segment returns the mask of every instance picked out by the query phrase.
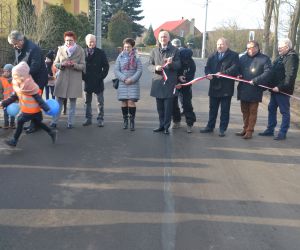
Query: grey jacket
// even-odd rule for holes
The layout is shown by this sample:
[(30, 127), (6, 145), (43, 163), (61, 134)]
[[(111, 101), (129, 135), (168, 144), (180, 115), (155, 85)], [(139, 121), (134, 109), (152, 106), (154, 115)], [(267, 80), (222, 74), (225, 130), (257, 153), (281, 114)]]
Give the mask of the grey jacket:
[[(170, 98), (174, 97), (174, 88), (177, 83), (177, 70), (179, 70), (181, 66), (179, 55), (179, 50), (173, 46), (169, 43), (166, 49), (161, 49), (161, 47), (156, 47), (158, 48), (153, 49), (150, 55), (149, 65), (149, 69), (153, 74), (151, 91), (150, 95), (157, 98)], [(155, 70), (156, 65), (165, 65), (165, 60), (169, 57), (173, 57), (173, 62), (165, 67), (165, 71), (168, 79), (164, 83), (163, 73)]]
[[(130, 58), (128, 53), (124, 51), (119, 54), (119, 55), (116, 61), (114, 70), (115, 76), (119, 79), (118, 96), (118, 100), (139, 100), (140, 98), (140, 89), (139, 80), (142, 74), (142, 64), (140, 58), (135, 55), (136, 68), (124, 69), (125, 65), (129, 62)], [(125, 81), (128, 78), (129, 78), (134, 81), (130, 84), (125, 84), (124, 80)]]

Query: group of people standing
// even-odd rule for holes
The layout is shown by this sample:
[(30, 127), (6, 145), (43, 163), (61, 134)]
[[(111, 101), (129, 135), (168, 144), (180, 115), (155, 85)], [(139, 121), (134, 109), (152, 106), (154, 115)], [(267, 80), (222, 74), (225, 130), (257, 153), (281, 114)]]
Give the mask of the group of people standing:
[[(18, 99), (20, 105), (21, 113), (18, 117), (17, 125), (17, 129), (12, 138), (5, 142), (11, 146), (16, 146), (25, 122), (31, 121), (30, 126), (25, 127), (26, 133), (33, 133), (38, 127), (46, 130), (51, 137), (54, 143), (56, 139), (56, 133), (55, 129), (61, 113), (63, 105), (68, 98), (69, 100), (69, 109), (67, 123), (67, 129), (73, 129), (77, 98), (82, 97), (82, 81), (84, 78), (86, 98), (86, 121), (82, 124), (85, 126), (92, 124), (92, 110), (91, 105), (93, 93), (97, 94), (98, 106), (98, 114), (97, 121), (99, 127), (103, 127), (104, 123), (103, 119), (104, 113), (104, 99), (103, 94), (104, 88), (103, 79), (107, 76), (109, 68), (109, 63), (103, 50), (96, 48), (96, 39), (94, 35), (90, 34), (86, 36), (86, 43), (87, 47), (84, 49), (76, 43), (77, 38), (75, 32), (69, 31), (64, 33), (64, 44), (58, 48), (54, 61), (53, 60), (54, 56), (48, 53), (45, 61), (41, 50), (38, 45), (29, 40), (20, 31), (12, 31), (8, 37), (8, 42), (14, 47), (16, 56), (15, 67), (12, 68), (12, 87), (15, 94), (10, 98), (1, 102), (1, 106), (5, 108), (10, 104)], [(43, 92), (45, 86), (47, 98), (49, 98), (49, 92), (58, 99), (59, 107), (59, 111), (57, 115), (53, 116), (50, 124), (50, 128), (42, 122), (43, 118), (41, 108), (46, 112), (49, 111), (49, 106), (40, 98)], [(49, 85), (49, 80), (54, 80), (54, 86)], [(37, 92), (36, 86), (39, 90)]]
[[(40, 48), (18, 31), (12, 31), (8, 37), (9, 43), (15, 48), (16, 58), (15, 74), (18, 79), (19, 84), (16, 88), (32, 87), (34, 91), (28, 96), (24, 91), (8, 101), (0, 103), (4, 107), (18, 98), (23, 106), (23, 113), (19, 116), (17, 124), (17, 131), (8, 144), (15, 147), (25, 121), (32, 121), (31, 125), (26, 128), (27, 133), (34, 132), (37, 127), (41, 127), (48, 132), (54, 142), (57, 134), (52, 131), (56, 128), (65, 101), (69, 99), (69, 107), (67, 123), (67, 129), (73, 129), (77, 98), (82, 97), (82, 82), (84, 82), (85, 100), (85, 120), (82, 126), (88, 126), (92, 124), (92, 96), (96, 94), (98, 107), (97, 124), (100, 128), (104, 126), (104, 78), (108, 75), (109, 64), (104, 51), (96, 47), (96, 38), (93, 34), (86, 35), (86, 49), (76, 43), (77, 38), (75, 32), (69, 31), (64, 33), (64, 44), (58, 48), (56, 55), (48, 53), (45, 62)], [(280, 129), (274, 139), (279, 140), (285, 139), (290, 123), (290, 97), (293, 93), (298, 69), (299, 59), (289, 39), (284, 39), (279, 42), (279, 55), (272, 65), (270, 58), (260, 52), (259, 44), (255, 41), (248, 41), (246, 53), (240, 57), (237, 53), (230, 49), (228, 39), (220, 38), (217, 42), (217, 50), (209, 56), (204, 70), (207, 77), (210, 81), (209, 92), (209, 118), (206, 126), (199, 131), (203, 133), (211, 133), (215, 128), (220, 106), (220, 115), (219, 136), (224, 138), (230, 119), (230, 112), (231, 100), (234, 93), (234, 84), (238, 77), (249, 82), (239, 82), (237, 89), (237, 96), (240, 101), (244, 127), (237, 135), (247, 139), (251, 138), (256, 124), (258, 107), (262, 100), (263, 92), (268, 88), (271, 92), (267, 129), (258, 135), (265, 136), (274, 136), (275, 128), (277, 124), (277, 108), (282, 115), (282, 121)], [(150, 52), (149, 69), (153, 74), (150, 95), (156, 98), (156, 103), (159, 120), (159, 126), (152, 131), (157, 132), (163, 132), (168, 135), (173, 117), (173, 129), (179, 128), (181, 119), (180, 109), (178, 103), (178, 95), (182, 103), (187, 126), (187, 132), (191, 134), (193, 125), (196, 119), (192, 104), (192, 92), (191, 85), (183, 85), (194, 79), (196, 68), (195, 62), (192, 58), (192, 50), (181, 47), (178, 41), (170, 42), (170, 34), (166, 31), (161, 31), (158, 36), (158, 45)], [(131, 38), (126, 38), (123, 42), (123, 49), (116, 60), (114, 72), (119, 82), (117, 97), (120, 102), (123, 119), (123, 129), (135, 130), (136, 104), (140, 98), (140, 88), (139, 81), (142, 74), (142, 63), (135, 48), (135, 41)], [(46, 85), (47, 99), (51, 93), (58, 101), (60, 109), (57, 115), (53, 117), (50, 125), (51, 129), (42, 123), (42, 114), (40, 108), (35, 109), (29, 116), (25, 111), (31, 110), (26, 108), (26, 101), (22, 103), (23, 99), (29, 98), (46, 111), (50, 109), (39, 97)]]
[[(220, 137), (225, 136), (225, 132), (229, 123), (231, 100), (234, 93), (234, 86), (235, 80), (220, 76), (221, 74), (240, 78), (249, 82), (239, 82), (237, 89), (237, 97), (240, 102), (241, 110), (243, 118), (243, 129), (235, 134), (245, 139), (251, 139), (257, 119), (257, 115), (259, 103), (262, 102), (263, 92), (268, 88), (271, 92), (271, 98), (268, 107), (268, 122), (267, 129), (263, 132), (259, 133), (260, 136), (274, 136), (274, 140), (284, 140), (290, 125), (290, 97), (293, 93), (299, 62), (298, 56), (292, 47), (292, 42), (288, 39), (283, 39), (279, 41), (278, 48), (279, 55), (272, 64), (269, 57), (260, 52), (260, 48), (257, 41), (249, 41), (246, 46), (247, 52), (239, 58), (238, 54), (229, 49), (229, 42), (224, 38), (220, 38), (217, 42), (217, 51), (209, 56), (205, 69), (206, 76), (210, 80), (209, 97), (209, 119), (206, 127), (200, 130), (201, 133), (210, 133), (214, 130), (219, 107), (221, 105), (219, 132)], [(277, 124), (277, 111), (278, 107), (282, 116), (282, 120), (279, 132), (275, 135), (275, 128)]]
[[(272, 64), (270, 58), (261, 52), (258, 42), (253, 40), (247, 43), (247, 52), (240, 56), (229, 48), (229, 41), (223, 37), (217, 40), (217, 50), (209, 56), (204, 70), (207, 78), (210, 82), (208, 96), (209, 94), (209, 118), (206, 126), (199, 131), (202, 133), (212, 133), (215, 129), (217, 117), (220, 109), (219, 137), (224, 137), (230, 120), (230, 111), (232, 96), (234, 95), (235, 83), (238, 79), (245, 80), (238, 83), (237, 90), (237, 97), (240, 103), (243, 120), (243, 129), (235, 134), (245, 139), (251, 139), (257, 119), (258, 108), (259, 104), (262, 101), (263, 93), (268, 88), (271, 92), (271, 97), (268, 109), (269, 112), (267, 129), (259, 134), (261, 136), (274, 136), (274, 140), (284, 140), (290, 125), (290, 97), (293, 93), (299, 62), (298, 56), (293, 49), (290, 39), (283, 39), (279, 41), (278, 48), (279, 55)], [(181, 90), (189, 104), (184, 109), (184, 113), (188, 110), (186, 117), (187, 127), (187, 132), (191, 132), (191, 127), (195, 119), (192, 108), (191, 101), (191, 90), (189, 85), (180, 87), (180, 84), (190, 81), (194, 78), (194, 74), (189, 75), (193, 77), (182, 77), (182, 72), (194, 72), (192, 63), (186, 70), (183, 58), (180, 54), (185, 51), (171, 44), (168, 31), (160, 31), (158, 38), (158, 47), (154, 49), (150, 55), (150, 69), (153, 73), (151, 96), (156, 97), (157, 109), (159, 116), (159, 127), (153, 130), (156, 132), (164, 131), (165, 134), (169, 134), (169, 129), (173, 114), (173, 128), (177, 128), (180, 121), (175, 111), (179, 110), (177, 96), (174, 97), (174, 88)], [(278, 107), (282, 117), (282, 121), (279, 131), (275, 136), (275, 128), (277, 124), (277, 111)]]

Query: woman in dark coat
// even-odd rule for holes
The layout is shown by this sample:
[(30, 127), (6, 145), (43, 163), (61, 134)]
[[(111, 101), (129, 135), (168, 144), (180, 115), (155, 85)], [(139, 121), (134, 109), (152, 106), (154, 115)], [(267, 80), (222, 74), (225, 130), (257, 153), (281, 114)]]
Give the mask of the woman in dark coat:
[(109, 69), (109, 64), (106, 55), (104, 51), (96, 47), (96, 38), (93, 34), (89, 34), (85, 37), (87, 48), (85, 49), (86, 71), (83, 75), (84, 85), (84, 89), (86, 96), (85, 102), (86, 106), (86, 120), (83, 124), (83, 126), (87, 126), (92, 124), (92, 108), (91, 104), (92, 102), (93, 92), (97, 97), (98, 107), (98, 111), (97, 122), (99, 127), (104, 127), (104, 86), (103, 79), (107, 76)]

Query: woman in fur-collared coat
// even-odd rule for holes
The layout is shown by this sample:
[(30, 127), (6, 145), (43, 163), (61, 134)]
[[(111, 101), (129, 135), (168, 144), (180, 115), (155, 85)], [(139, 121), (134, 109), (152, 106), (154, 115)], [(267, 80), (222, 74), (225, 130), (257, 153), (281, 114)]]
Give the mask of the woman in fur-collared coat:
[(83, 48), (76, 44), (76, 35), (73, 31), (69, 31), (64, 33), (64, 38), (65, 44), (58, 48), (57, 56), (54, 62), (55, 67), (60, 70), (55, 84), (54, 94), (59, 102), (60, 107), (60, 111), (58, 115), (53, 118), (51, 125), (52, 127), (56, 127), (61, 111), (64, 99), (69, 98), (70, 102), (70, 106), (69, 108), (67, 128), (71, 129), (74, 125), (74, 121), (76, 106), (76, 99), (82, 97), (82, 73), (85, 68), (85, 56)]

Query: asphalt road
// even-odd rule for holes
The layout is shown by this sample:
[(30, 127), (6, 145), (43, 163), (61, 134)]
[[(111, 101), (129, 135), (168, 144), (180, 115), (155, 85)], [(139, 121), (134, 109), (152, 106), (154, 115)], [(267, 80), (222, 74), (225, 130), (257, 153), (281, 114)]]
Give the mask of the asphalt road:
[[(123, 130), (120, 104), (116, 99), (116, 93), (111, 84), (112, 73), (106, 78), (105, 103), (105, 128), (98, 128), (95, 123), (87, 128), (80, 125), (84, 121), (83, 110), (83, 101), (79, 100), (75, 128), (71, 130), (66, 129), (66, 118), (62, 117), (58, 129), (58, 140), (56, 145), (52, 145), (49, 136), (42, 131), (29, 135), (23, 135), (17, 148), (11, 149), (4, 145), (3, 140), (10, 135), (11, 131), (0, 131), (0, 250), (216, 250), (300, 250), (300, 143), (300, 132), (295, 127), (291, 127), (286, 141), (275, 141), (271, 138), (257, 137), (257, 133), (265, 128), (267, 117), (266, 106), (260, 105), (258, 121), (253, 139), (245, 140), (233, 135), (242, 128), (242, 120), (238, 102), (233, 99), (230, 125), (225, 138), (220, 138), (217, 132), (210, 134), (199, 134), (199, 128), (205, 126), (208, 116), (207, 80), (193, 87), (193, 104), (198, 118), (192, 134), (186, 134), (184, 123), (182, 128), (172, 131), (169, 136), (151, 132), (158, 124), (155, 101), (149, 94), (151, 76), (145, 65), (141, 83), (141, 99), (137, 104), (136, 132)], [(203, 63), (197, 59), (197, 76), (203, 75)]]

